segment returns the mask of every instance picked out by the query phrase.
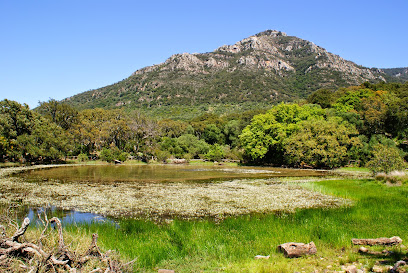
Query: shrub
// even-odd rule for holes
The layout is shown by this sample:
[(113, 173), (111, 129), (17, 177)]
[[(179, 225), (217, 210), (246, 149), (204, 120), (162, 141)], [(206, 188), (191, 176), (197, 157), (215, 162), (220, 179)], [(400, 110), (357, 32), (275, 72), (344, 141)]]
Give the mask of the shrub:
[(205, 158), (211, 161), (221, 161), (225, 156), (224, 150), (222, 146), (218, 144), (215, 144), (210, 148), (209, 152), (205, 155)]
[(123, 162), (126, 161), (129, 156), (129, 153), (125, 152), (120, 152), (116, 157), (117, 159)]
[(156, 152), (156, 157), (159, 162), (165, 162), (163, 163), (167, 162), (167, 159), (171, 157), (171, 155), (168, 151), (164, 151), (160, 150)]
[(188, 162), (190, 162), (191, 159), (193, 159), (193, 155), (189, 153), (185, 153), (187, 154), (184, 154), (184, 159)]
[(402, 151), (395, 147), (389, 147), (382, 144), (379, 144), (373, 147), (373, 154), (371, 160), (367, 163), (367, 167), (370, 169), (373, 174), (383, 173), (388, 174), (394, 171), (398, 171), (402, 170), (406, 168), (406, 163), (403, 158)]
[(79, 162), (84, 162), (88, 160), (88, 156), (85, 154), (82, 153), (77, 156), (79, 157), (77, 157)]
[(110, 148), (105, 148), (101, 150), (100, 156), (101, 160), (103, 160), (109, 162), (113, 162), (114, 160), (125, 161), (126, 161), (129, 155), (127, 152), (124, 152), (120, 151), (117, 147), (114, 147)]
[(101, 160), (109, 162), (113, 162), (114, 161), (114, 157), (111, 150), (106, 148), (104, 148), (101, 152), (99, 157), (100, 157)]

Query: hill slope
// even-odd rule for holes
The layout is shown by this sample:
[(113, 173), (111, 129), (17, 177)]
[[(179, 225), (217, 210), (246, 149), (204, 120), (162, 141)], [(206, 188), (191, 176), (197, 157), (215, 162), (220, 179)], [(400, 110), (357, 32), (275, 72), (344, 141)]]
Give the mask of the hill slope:
[(265, 106), (282, 101), (292, 101), (300, 98), (304, 98), (312, 92), (322, 87), (333, 88), (370, 81), (384, 80), (388, 75), (377, 69), (369, 69), (343, 59), (308, 41), (277, 31), (268, 30), (240, 41), (233, 45), (225, 45), (212, 52), (196, 54), (183, 53), (174, 55), (161, 64), (143, 68), (135, 72), (125, 80), (102, 88), (81, 93), (65, 100), (71, 104), (80, 108), (90, 108), (101, 107), (108, 108), (123, 107), (144, 109), (158, 115), (181, 115), (188, 109), (196, 109), (208, 110), (209, 105), (214, 106), (221, 106), (224, 112), (226, 105), (231, 109), (242, 109)]
[(382, 73), (383, 72), (394, 79), (394, 80), (398, 80), (402, 82), (404, 82), (408, 80), (408, 67), (404, 67), (406, 68), (395, 68), (381, 69)]

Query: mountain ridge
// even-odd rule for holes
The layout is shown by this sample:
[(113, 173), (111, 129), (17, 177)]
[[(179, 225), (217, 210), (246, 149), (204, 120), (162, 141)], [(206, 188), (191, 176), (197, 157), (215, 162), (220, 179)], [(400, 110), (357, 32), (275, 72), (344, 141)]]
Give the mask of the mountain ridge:
[(184, 53), (172, 55), (163, 63), (142, 68), (131, 74), (128, 78), (111, 85), (81, 93), (64, 100), (82, 109), (99, 107), (108, 108), (126, 107), (132, 109), (142, 109), (160, 114), (159, 107), (166, 116), (171, 108), (191, 108), (203, 106), (214, 105), (230, 105), (235, 109), (265, 106), (283, 101), (291, 101), (304, 98), (314, 91), (320, 88), (336, 89), (343, 86), (360, 84), (366, 81), (374, 82), (379, 81), (386, 81), (393, 78), (396, 71), (384, 71), (380, 69), (363, 67), (329, 52), (309, 41), (275, 30), (268, 30), (256, 34), (230, 45), (224, 45), (211, 52), (203, 53)]
[(398, 79), (402, 81), (407, 81), (408, 79), (408, 67), (401, 67), (397, 68), (381, 68), (380, 70), (386, 74), (394, 78)]

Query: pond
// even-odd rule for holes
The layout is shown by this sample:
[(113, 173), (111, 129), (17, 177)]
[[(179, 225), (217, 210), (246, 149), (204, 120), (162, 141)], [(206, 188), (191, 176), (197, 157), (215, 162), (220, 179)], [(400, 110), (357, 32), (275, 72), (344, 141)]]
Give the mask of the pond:
[(204, 166), (176, 165), (100, 165), (96, 166), (69, 166), (57, 168), (37, 169), (14, 175), (15, 176), (22, 177), (27, 181), (35, 182), (52, 181), (57, 181), (67, 183), (71, 182), (101, 183), (105, 184), (127, 182), (152, 183), (172, 183), (187, 182), (197, 183), (201, 182), (206, 183), (234, 179), (239, 179), (284, 177), (327, 176), (327, 171), (280, 168), (254, 167)]
[(96, 215), (115, 217), (146, 218), (157, 220), (180, 218), (192, 219), (206, 217), (221, 219), (228, 216), (256, 213), (270, 213), (280, 211), (293, 211), (299, 208), (343, 206), (348, 201), (316, 192), (301, 187), (301, 181), (320, 179), (328, 174), (324, 171), (284, 169), (285, 168), (211, 166), (168, 165), (102, 165), (98, 166), (67, 166), (28, 170), (24, 172), (0, 179), (0, 195), (2, 202), (18, 202), (27, 208), (54, 207), (70, 213), (91, 213), (92, 217)]

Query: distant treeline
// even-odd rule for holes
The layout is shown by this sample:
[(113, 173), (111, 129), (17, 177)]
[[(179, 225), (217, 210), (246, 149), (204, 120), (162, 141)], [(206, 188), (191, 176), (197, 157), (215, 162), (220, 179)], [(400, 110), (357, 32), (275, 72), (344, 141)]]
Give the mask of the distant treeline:
[(165, 161), (171, 158), (181, 158), (190, 159), (197, 158), (219, 161), (223, 159), (239, 160), (250, 163), (306, 167), (331, 168), (353, 163), (363, 165), (380, 149), (396, 150), (403, 157), (407, 151), (408, 137), (408, 84), (390, 83), (371, 84), (367, 83), (358, 86), (353, 86), (336, 90), (320, 89), (301, 102), (273, 105), (270, 110), (254, 110), (232, 114), (219, 115), (208, 113), (186, 121), (166, 119), (157, 120), (146, 116), (139, 111), (133, 111), (94, 109), (78, 110), (69, 105), (52, 99), (41, 103), (35, 110), (30, 110), (28, 106), (7, 99), (0, 102), (0, 161), (23, 162), (53, 162), (62, 160), (67, 156), (79, 156), (79, 158), (98, 157), (106, 161), (125, 160), (130, 156), (145, 161)]

